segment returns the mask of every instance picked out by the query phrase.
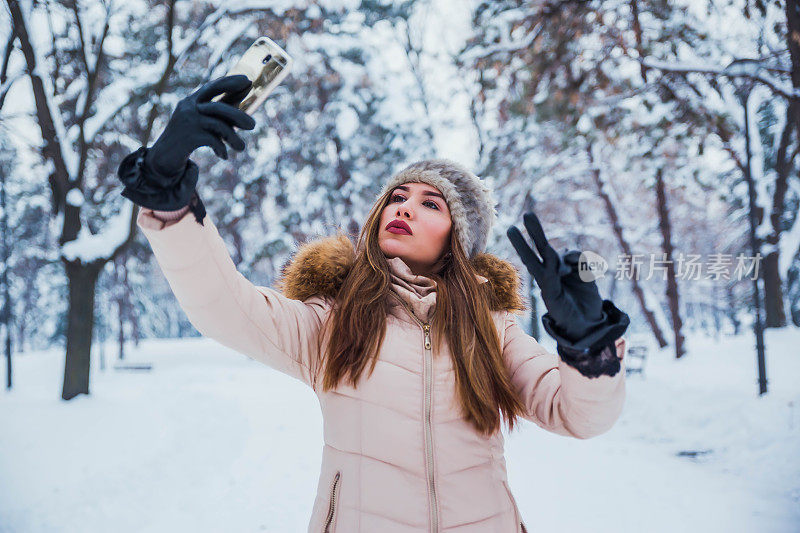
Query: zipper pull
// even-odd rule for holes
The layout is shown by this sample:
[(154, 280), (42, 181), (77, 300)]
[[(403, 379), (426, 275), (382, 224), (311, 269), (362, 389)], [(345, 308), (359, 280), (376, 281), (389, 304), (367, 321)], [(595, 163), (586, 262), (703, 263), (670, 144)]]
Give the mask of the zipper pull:
[(425, 349), (430, 349), (431, 347), (430, 336), (429, 337), (430, 325), (428, 324), (423, 324), (423, 328), (425, 333)]

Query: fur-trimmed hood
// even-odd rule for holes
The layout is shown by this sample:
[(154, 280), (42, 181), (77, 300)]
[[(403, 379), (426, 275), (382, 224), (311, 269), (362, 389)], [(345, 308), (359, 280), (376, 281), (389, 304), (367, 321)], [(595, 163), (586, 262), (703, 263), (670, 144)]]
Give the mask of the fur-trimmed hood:
[[(287, 297), (301, 301), (316, 295), (334, 298), (353, 265), (355, 258), (355, 248), (350, 239), (343, 233), (332, 236), (324, 237), (310, 241), (300, 246), (295, 254), (283, 267), (281, 277), (277, 284), (279, 290)], [(496, 304), (493, 310), (523, 311), (528, 308), (519, 290), (520, 284), (518, 271), (512, 264), (489, 253), (479, 253), (469, 261), (477, 273), (487, 279), (496, 296)]]

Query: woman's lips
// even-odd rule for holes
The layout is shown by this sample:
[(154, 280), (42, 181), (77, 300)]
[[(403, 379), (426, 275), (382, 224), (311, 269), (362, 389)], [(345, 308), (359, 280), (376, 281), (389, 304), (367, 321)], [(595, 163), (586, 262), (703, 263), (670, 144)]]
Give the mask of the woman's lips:
[(411, 234), (407, 231), (399, 227), (395, 226), (387, 227), (387, 231), (393, 233), (400, 234), (409, 235)]
[(411, 229), (406, 222), (399, 219), (394, 219), (388, 223), (385, 229), (393, 233), (411, 235), (412, 233)]

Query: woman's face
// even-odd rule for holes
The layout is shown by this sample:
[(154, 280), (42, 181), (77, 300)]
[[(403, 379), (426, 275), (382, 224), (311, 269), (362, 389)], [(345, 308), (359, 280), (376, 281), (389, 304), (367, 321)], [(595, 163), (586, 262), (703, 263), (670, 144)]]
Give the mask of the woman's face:
[[(426, 275), (434, 265), (449, 248), (450, 234), (452, 223), (448, 206), (438, 189), (425, 183), (409, 182), (398, 186), (391, 192), (390, 201), (381, 213), (379, 238), (379, 246), (387, 258), (400, 257), (416, 275)], [(387, 225), (394, 221), (403, 221), (412, 230), (410, 234), (395, 228), (387, 229)]]

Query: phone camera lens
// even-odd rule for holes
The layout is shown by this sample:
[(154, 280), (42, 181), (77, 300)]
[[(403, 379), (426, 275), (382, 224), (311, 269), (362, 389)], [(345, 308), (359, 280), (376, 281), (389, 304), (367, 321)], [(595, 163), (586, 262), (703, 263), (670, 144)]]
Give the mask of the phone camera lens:
[(269, 53), (262, 61), (263, 64), (267, 64), (270, 60), (272, 57), (271, 53), (270, 55)]

